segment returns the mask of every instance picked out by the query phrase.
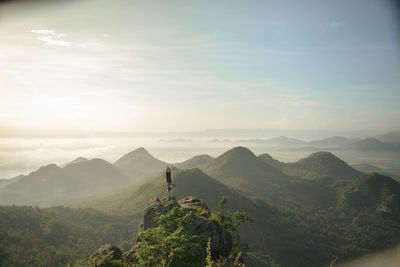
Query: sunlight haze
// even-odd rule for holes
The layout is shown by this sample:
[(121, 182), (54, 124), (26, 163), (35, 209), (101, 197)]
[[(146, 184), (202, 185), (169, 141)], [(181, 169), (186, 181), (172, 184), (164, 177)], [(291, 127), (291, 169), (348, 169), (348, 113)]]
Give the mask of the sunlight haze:
[(174, 132), (219, 128), (346, 129), (367, 129), (398, 130), (400, 125), (399, 90), (400, 81), (399, 28), (394, 5), (389, 1), (336, 1), (322, 4), (320, 0), (301, 3), (294, 1), (200, 1), (149, 1), (65, 0), (61, 1), (9, 1), (2, 4), (0, 23), (0, 126), (14, 128), (76, 131), (81, 132), (111, 131), (116, 132)]

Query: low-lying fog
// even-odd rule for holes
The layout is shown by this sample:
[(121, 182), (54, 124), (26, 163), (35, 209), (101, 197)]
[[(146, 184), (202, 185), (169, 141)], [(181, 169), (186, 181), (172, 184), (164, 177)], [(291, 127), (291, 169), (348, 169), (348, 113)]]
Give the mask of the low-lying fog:
[(208, 154), (215, 157), (235, 146), (245, 146), (252, 150), (255, 154), (268, 153), (276, 159), (286, 162), (295, 161), (317, 151), (326, 150), (330, 151), (344, 160), (351, 164), (367, 163), (383, 168), (392, 168), (400, 165), (399, 155), (387, 153), (365, 153), (346, 151), (335, 148), (299, 146), (288, 147), (275, 144), (264, 144), (251, 141), (252, 139), (224, 137), (219, 136), (215, 138), (209, 137), (172, 137), (154, 136), (150, 138), (137, 137), (133, 138), (35, 138), (0, 138), (0, 179), (9, 179), (21, 174), (27, 174), (44, 165), (54, 163), (60, 166), (78, 157), (95, 158), (101, 158), (113, 163), (121, 156), (139, 147), (145, 147), (153, 156), (164, 161), (172, 163), (183, 161), (198, 154)]

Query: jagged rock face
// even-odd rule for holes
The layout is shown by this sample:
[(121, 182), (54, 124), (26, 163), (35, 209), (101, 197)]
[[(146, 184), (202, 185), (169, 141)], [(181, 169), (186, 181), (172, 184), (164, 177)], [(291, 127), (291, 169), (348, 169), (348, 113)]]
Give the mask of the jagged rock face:
[(112, 255), (112, 259), (115, 260), (121, 259), (123, 254), (121, 250), (116, 246), (111, 244), (107, 244), (100, 247), (100, 248), (91, 255), (90, 260), (93, 260), (102, 256), (103, 256), (111, 254)]
[[(225, 229), (215, 222), (206, 218), (210, 214), (207, 205), (201, 200), (195, 197), (191, 196), (178, 201), (173, 197), (165, 197), (162, 199), (154, 198), (150, 200), (143, 212), (139, 226), (139, 232), (141, 232), (158, 226), (157, 219), (160, 216), (166, 214), (175, 207), (179, 207), (184, 208), (186, 212), (197, 212), (201, 210), (204, 217), (196, 216), (194, 220), (188, 226), (188, 235), (195, 235), (205, 237), (198, 254), (201, 258), (205, 259), (208, 239), (211, 238), (211, 254), (214, 259), (218, 259), (220, 256), (225, 257), (229, 255), (231, 251), (233, 243), (233, 239), (230, 233)], [(95, 260), (104, 255), (108, 255), (111, 253), (113, 259), (122, 259), (123, 255), (120, 249), (114, 245), (108, 244), (99, 248), (90, 258), (91, 261)], [(136, 245), (124, 256), (124, 260), (129, 264), (133, 264), (137, 263), (135, 252)], [(141, 241), (137, 240), (136, 244)]]
[[(211, 254), (214, 259), (218, 259), (221, 256), (225, 257), (229, 255), (231, 251), (232, 247), (233, 240), (231, 234), (226, 230), (216, 223), (205, 218), (197, 217), (190, 225), (189, 235), (193, 235), (204, 236), (211, 238)], [(202, 249), (200, 252), (200, 256), (204, 258), (206, 257), (206, 249), (208, 240), (205, 240), (202, 244)]]
[(209, 213), (209, 210), (206, 204), (201, 200), (195, 197), (191, 196), (190, 197), (186, 197), (178, 201), (179, 206), (188, 210), (196, 210), (199, 208), (205, 210)]
[[(233, 239), (230, 233), (215, 222), (202, 217), (197, 217), (194, 221), (190, 223), (189, 230), (189, 235), (195, 235), (207, 237), (202, 244), (202, 248), (199, 252), (199, 256), (205, 258), (206, 256), (206, 250), (208, 238), (211, 238), (211, 255), (215, 260), (221, 256), (228, 256), (232, 250)], [(158, 226), (157, 219), (160, 215), (166, 214), (175, 207), (179, 206), (183, 208), (188, 212), (195, 212), (199, 209), (204, 210), (209, 214), (209, 210), (206, 204), (201, 200), (195, 197), (191, 196), (177, 201), (174, 197), (170, 198), (166, 197), (162, 199), (154, 198), (148, 203), (142, 215), (139, 226), (139, 232)], [(128, 254), (127, 259), (131, 262), (135, 262), (134, 252), (135, 250), (135, 246)]]
[(150, 200), (150, 201), (145, 208), (139, 223), (139, 232), (142, 232), (150, 228), (153, 228), (158, 226), (157, 219), (160, 215), (167, 214), (174, 207), (179, 206), (178, 203), (174, 197), (168, 198), (169, 197), (165, 197), (162, 199), (154, 198)]

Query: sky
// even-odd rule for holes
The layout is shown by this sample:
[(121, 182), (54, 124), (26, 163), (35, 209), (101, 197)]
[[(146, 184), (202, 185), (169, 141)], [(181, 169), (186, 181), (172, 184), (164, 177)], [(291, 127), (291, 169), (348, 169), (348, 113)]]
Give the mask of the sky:
[(400, 13), (393, 1), (372, 0), (306, 1), (206, 1), (62, 0), (0, 1), (0, 127), (87, 132), (173, 132), (220, 128), (259, 128), (349, 130), (377, 129), (387, 131), (400, 130)]

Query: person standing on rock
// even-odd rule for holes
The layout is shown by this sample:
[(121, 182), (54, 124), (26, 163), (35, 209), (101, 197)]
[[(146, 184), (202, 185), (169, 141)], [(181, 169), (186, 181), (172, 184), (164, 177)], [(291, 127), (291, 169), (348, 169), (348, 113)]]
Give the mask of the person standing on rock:
[(166, 173), (166, 185), (168, 193), (169, 198), (170, 196), (170, 191), (172, 186), (174, 186), (173, 182), (172, 184), (171, 175), (171, 171), (169, 167), (170, 166), (167, 166)]

